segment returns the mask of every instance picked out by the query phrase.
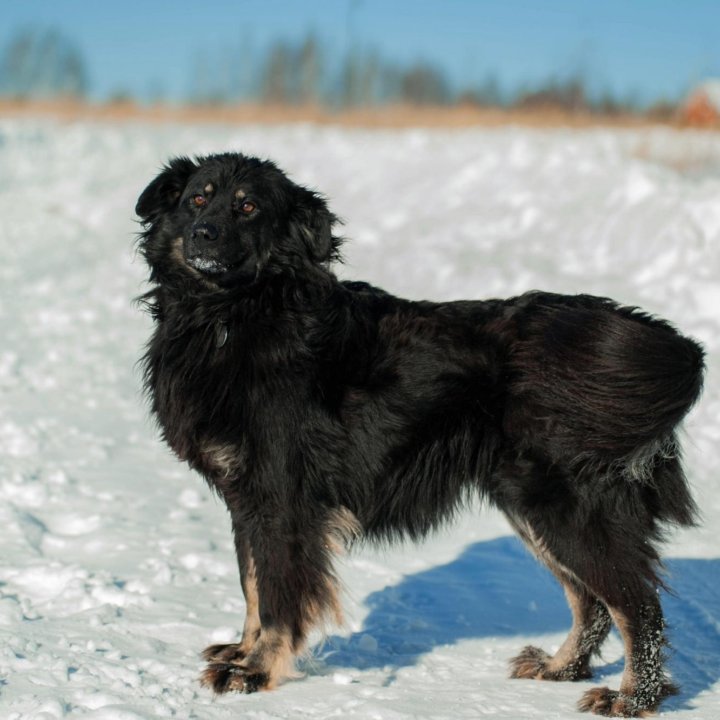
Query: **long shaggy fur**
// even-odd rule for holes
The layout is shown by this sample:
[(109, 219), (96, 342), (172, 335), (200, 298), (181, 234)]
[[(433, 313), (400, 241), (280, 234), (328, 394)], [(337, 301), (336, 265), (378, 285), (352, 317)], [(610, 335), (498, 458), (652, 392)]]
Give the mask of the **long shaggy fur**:
[(330, 268), (341, 243), (331, 230), (336, 220), (321, 196), (290, 181), (274, 164), (236, 154), (173, 159), (141, 195), (136, 209), (145, 227), (139, 246), (150, 267), (151, 288), (143, 300), (157, 323), (143, 360), (146, 389), (166, 443), (223, 497), (230, 512), (248, 613), (241, 644), (209, 648), (203, 682), (218, 692), (272, 688), (287, 674), (311, 627), (340, 614), (331, 557), (339, 545), (360, 536), (372, 540), (419, 539), (452, 517), (467, 500), (478, 496), (500, 508), (531, 550), (553, 571), (565, 588), (575, 618), (569, 638), (555, 657), (528, 647), (513, 663), (513, 676), (556, 680), (589, 677), (589, 661), (615, 621), (626, 645), (626, 669), (619, 692), (601, 688), (586, 695), (580, 707), (602, 714), (637, 716), (653, 710), (671, 688), (662, 671), (663, 621), (656, 590), (660, 582), (658, 544), (668, 524), (691, 525), (696, 513), (680, 463), (676, 427), (701, 393), (703, 350), (665, 322), (603, 298), (534, 292), (512, 299), (437, 303), (406, 301), (362, 282), (339, 282)]

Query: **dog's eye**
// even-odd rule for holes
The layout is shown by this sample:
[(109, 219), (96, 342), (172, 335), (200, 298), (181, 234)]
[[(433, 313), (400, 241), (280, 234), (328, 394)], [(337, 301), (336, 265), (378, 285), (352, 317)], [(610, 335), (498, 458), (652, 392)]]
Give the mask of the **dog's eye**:
[(202, 194), (197, 194), (191, 197), (191, 203), (194, 207), (201, 208), (207, 206), (207, 200)]
[(241, 210), (244, 214), (249, 215), (256, 210), (256, 204), (249, 200), (245, 200), (241, 206)]

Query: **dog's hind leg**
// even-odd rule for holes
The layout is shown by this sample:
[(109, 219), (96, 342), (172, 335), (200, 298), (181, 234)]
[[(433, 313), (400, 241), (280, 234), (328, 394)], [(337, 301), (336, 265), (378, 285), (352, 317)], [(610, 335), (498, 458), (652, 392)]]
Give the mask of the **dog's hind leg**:
[[(658, 557), (652, 542), (661, 536), (656, 527), (658, 520), (681, 525), (691, 525), (696, 519), (696, 511), (677, 455), (658, 457), (650, 468), (651, 476), (645, 487), (636, 482), (624, 486), (626, 495), (612, 506), (616, 517), (606, 514), (613, 522), (614, 533), (606, 530), (602, 539), (608, 556), (602, 564), (594, 563), (593, 587), (604, 600), (619, 631), (625, 647), (625, 667), (619, 691), (613, 691), (606, 687), (592, 689), (583, 695), (578, 708), (601, 715), (617, 715), (625, 717), (642, 717), (655, 710), (663, 699), (679, 692), (664, 673), (665, 624), (658, 593), (661, 582), (657, 575)], [(622, 508), (623, 516), (617, 517)]]
[(610, 614), (604, 604), (583, 586), (559, 573), (555, 573), (563, 586), (573, 617), (573, 624), (569, 634), (557, 652), (552, 656), (539, 648), (532, 646), (525, 647), (520, 654), (511, 660), (511, 677), (563, 681), (574, 681), (591, 677), (590, 662), (592, 656), (599, 651), (601, 644), (608, 635), (611, 624)]
[[(576, 592), (568, 594), (571, 606), (582, 594), (577, 589), (585, 591), (587, 600), (579, 606), (587, 608), (604, 606), (620, 632), (625, 648), (625, 667), (619, 691), (605, 687), (592, 689), (584, 694), (578, 706), (580, 710), (606, 716), (641, 717), (655, 711), (663, 699), (676, 692), (663, 670), (665, 640), (663, 616), (658, 595), (657, 554), (652, 542), (655, 536), (654, 521), (651, 512), (653, 491), (622, 483), (607, 487), (603, 495), (595, 495), (587, 515), (566, 518), (561, 524), (549, 513), (534, 515), (533, 526), (515, 523), (522, 536), (531, 538), (531, 543), (545, 562), (568, 576), (563, 583), (567, 589), (569, 578), (576, 583)], [(520, 671), (515, 676), (543, 678), (559, 669), (554, 664), (563, 665), (563, 660), (570, 658), (569, 672), (583, 637), (592, 645), (594, 636), (598, 639), (607, 632), (607, 617), (602, 609), (594, 615), (600, 634), (591, 632), (593, 622), (575, 624), (568, 640), (554, 658), (538, 657), (538, 651), (524, 651), (513, 663)], [(591, 605), (591, 597), (599, 598), (601, 605)], [(583, 518), (594, 518), (591, 523)]]
[(591, 677), (590, 658), (598, 652), (611, 627), (610, 615), (604, 604), (553, 557), (546, 546), (538, 540), (530, 527), (510, 519), (519, 535), (540, 561), (550, 569), (563, 587), (572, 614), (573, 624), (567, 637), (553, 657), (541, 649), (533, 646), (526, 646), (520, 654), (511, 660), (511, 677), (563, 681), (574, 681)]
[(586, 692), (578, 704), (578, 709), (605, 716), (642, 717), (656, 710), (663, 699), (678, 692), (677, 688), (668, 680), (663, 671), (663, 652), (666, 641), (664, 631), (665, 624), (656, 589), (649, 587), (640, 602), (621, 602), (610, 604), (610, 613), (621, 635), (625, 648), (625, 668), (618, 692), (605, 687), (595, 688)]

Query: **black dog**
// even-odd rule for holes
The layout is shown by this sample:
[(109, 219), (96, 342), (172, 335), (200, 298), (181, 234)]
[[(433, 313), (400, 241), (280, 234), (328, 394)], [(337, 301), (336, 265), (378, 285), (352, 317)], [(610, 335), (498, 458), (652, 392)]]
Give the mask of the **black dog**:
[(174, 159), (143, 192), (135, 208), (145, 227), (139, 245), (151, 268), (152, 289), (143, 297), (157, 324), (144, 359), (147, 390), (166, 442), (222, 495), (230, 512), (247, 612), (241, 643), (208, 647), (203, 682), (218, 692), (267, 690), (289, 675), (313, 625), (340, 618), (332, 553), (359, 537), (380, 540), (422, 537), (447, 520), (471, 497), (480, 496), (501, 509), (523, 540), (562, 582), (574, 617), (570, 635), (554, 657), (530, 646), (512, 661), (512, 677), (571, 681), (590, 677), (590, 661), (615, 621), (625, 643), (626, 665), (619, 692), (600, 687), (586, 692), (579, 707), (603, 715), (638, 716), (653, 710), (674, 689), (663, 672), (664, 623), (656, 589), (660, 584), (657, 546), (668, 524), (690, 525), (696, 513), (681, 466), (675, 429), (701, 392), (704, 352), (665, 322), (599, 297), (532, 293), (508, 300), (436, 303), (406, 301), (363, 283), (338, 281), (327, 265), (338, 257), (339, 239), (331, 233), (335, 219), (320, 196), (291, 182), (273, 163), (237, 154)]

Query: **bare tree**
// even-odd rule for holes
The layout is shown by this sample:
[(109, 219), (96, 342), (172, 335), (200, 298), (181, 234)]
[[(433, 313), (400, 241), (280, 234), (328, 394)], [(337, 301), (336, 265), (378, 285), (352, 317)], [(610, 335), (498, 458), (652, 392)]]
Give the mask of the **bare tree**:
[(289, 103), (292, 99), (291, 92), (293, 65), (293, 53), (291, 48), (286, 42), (277, 42), (270, 50), (264, 69), (261, 93), (263, 101), (271, 103)]
[(442, 72), (436, 68), (426, 63), (419, 63), (404, 72), (401, 79), (401, 99), (407, 102), (420, 105), (445, 104), (450, 101), (451, 95), (446, 79)]
[(553, 108), (571, 112), (580, 112), (589, 108), (589, 104), (584, 83), (582, 79), (578, 77), (562, 81), (551, 79), (541, 86), (531, 90), (521, 91), (516, 101), (517, 106), (524, 109), (540, 109)]
[(82, 97), (87, 93), (88, 81), (85, 62), (80, 51), (74, 42), (57, 30), (33, 27), (18, 31), (10, 40), (2, 55), (0, 63), (0, 93), (19, 98)]
[(298, 86), (297, 98), (299, 102), (307, 104), (314, 104), (319, 101), (320, 95), (322, 66), (321, 55), (319, 45), (314, 35), (309, 34), (299, 49), (297, 66), (298, 70)]
[(482, 107), (498, 107), (503, 105), (503, 93), (498, 80), (494, 74), (489, 73), (482, 82), (477, 86), (462, 90), (457, 97), (457, 102), (476, 105)]

